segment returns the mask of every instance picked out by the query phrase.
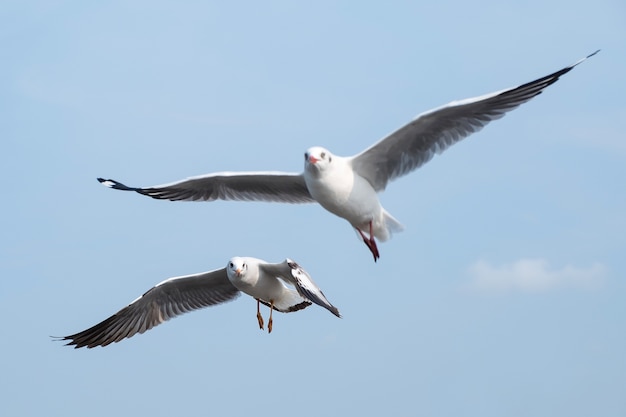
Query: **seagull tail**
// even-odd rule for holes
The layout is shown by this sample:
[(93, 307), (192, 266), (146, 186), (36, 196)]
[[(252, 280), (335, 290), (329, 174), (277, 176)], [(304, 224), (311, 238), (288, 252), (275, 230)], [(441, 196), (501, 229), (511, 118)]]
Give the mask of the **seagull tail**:
[(385, 236), (376, 236), (380, 241), (384, 241), (389, 239), (393, 234), (403, 231), (405, 227), (401, 223), (385, 210), (383, 208), (383, 220), (385, 232)]

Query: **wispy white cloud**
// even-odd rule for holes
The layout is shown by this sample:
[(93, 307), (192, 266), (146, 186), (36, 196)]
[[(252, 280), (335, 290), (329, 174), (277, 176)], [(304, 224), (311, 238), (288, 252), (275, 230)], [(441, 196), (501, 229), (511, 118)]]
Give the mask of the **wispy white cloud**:
[(484, 260), (477, 261), (468, 268), (468, 272), (471, 277), (469, 288), (483, 292), (543, 292), (563, 288), (591, 289), (600, 287), (603, 283), (607, 268), (602, 263), (595, 263), (589, 267), (576, 267), (567, 265), (559, 269), (550, 267), (549, 263), (546, 259), (536, 258), (534, 259), (521, 259), (512, 263), (495, 266)]

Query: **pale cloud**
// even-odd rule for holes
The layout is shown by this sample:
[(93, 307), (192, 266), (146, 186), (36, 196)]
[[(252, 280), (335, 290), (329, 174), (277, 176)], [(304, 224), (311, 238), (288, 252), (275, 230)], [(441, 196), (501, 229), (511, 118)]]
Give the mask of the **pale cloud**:
[(521, 259), (512, 263), (495, 266), (484, 260), (477, 261), (468, 268), (468, 272), (471, 277), (469, 288), (483, 292), (530, 292), (534, 293), (543, 292), (564, 288), (593, 289), (602, 286), (606, 272), (606, 267), (600, 263), (595, 263), (588, 267), (576, 267), (569, 265), (559, 268), (552, 268), (546, 259), (534, 258), (536, 259)]

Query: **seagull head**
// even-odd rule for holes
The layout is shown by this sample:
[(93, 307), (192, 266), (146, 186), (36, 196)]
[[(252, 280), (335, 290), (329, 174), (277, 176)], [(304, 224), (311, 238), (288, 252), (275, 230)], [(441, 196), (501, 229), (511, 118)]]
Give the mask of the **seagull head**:
[(227, 272), (229, 276), (233, 276), (240, 277), (246, 272), (248, 267), (246, 262), (244, 258), (236, 257), (230, 259), (227, 265)]
[(332, 154), (327, 149), (320, 147), (312, 147), (307, 150), (304, 155), (305, 157), (305, 169), (314, 169), (321, 170), (326, 168), (332, 161)]

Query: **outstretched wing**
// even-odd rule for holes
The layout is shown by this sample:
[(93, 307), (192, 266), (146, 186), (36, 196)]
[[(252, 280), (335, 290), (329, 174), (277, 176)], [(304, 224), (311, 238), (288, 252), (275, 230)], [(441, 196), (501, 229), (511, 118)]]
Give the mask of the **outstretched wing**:
[(310, 203), (315, 201), (311, 196), (301, 174), (270, 172), (220, 172), (186, 179), (178, 182), (146, 188), (130, 187), (111, 179), (98, 178), (99, 182), (110, 188), (127, 191), (133, 191), (157, 199), (164, 199), (174, 201), (207, 201), (222, 200), (259, 201), (293, 203)]
[(367, 179), (377, 191), (384, 190), (389, 181), (413, 171), (431, 159), (436, 153), (440, 153), (471, 134), (480, 130), (491, 121), (501, 118), (508, 112), (538, 95), (546, 88), (583, 61), (597, 53), (596, 51), (572, 65), (546, 76), (520, 86), (477, 97), (454, 102), (418, 115), (414, 120), (351, 159), (354, 170)]
[(307, 272), (294, 261), (287, 258), (284, 262), (276, 264), (262, 264), (258, 267), (264, 268), (267, 272), (279, 277), (288, 283), (294, 286), (300, 296), (316, 304), (325, 308), (338, 317), (341, 317), (338, 309), (329, 302), (321, 290), (315, 283)]
[(77, 348), (85, 347), (106, 346), (113, 342), (117, 342), (148, 330), (172, 318), (184, 313), (233, 300), (241, 293), (229, 282), (225, 268), (213, 271), (197, 274), (171, 278), (160, 283), (109, 318), (84, 331), (60, 339), (69, 341), (68, 345), (73, 345)]

